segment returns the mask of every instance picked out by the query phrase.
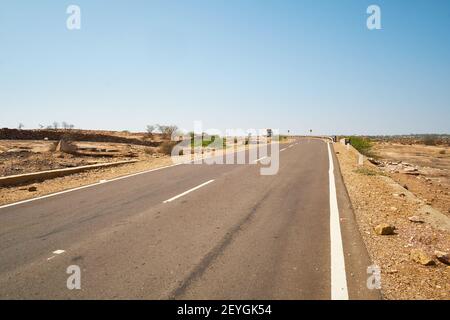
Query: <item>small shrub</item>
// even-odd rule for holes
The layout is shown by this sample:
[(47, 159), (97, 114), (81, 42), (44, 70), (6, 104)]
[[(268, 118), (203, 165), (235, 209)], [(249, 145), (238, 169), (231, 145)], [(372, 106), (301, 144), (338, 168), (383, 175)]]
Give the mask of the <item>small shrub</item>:
[(436, 146), (438, 143), (438, 139), (436, 137), (432, 136), (428, 136), (426, 137), (425, 137), (423, 142), (424, 142), (425, 145), (430, 146)]
[(372, 144), (370, 140), (366, 138), (362, 137), (350, 137), (349, 140), (351, 145), (362, 154), (369, 157), (374, 157), (373, 153), (371, 152)]
[(172, 141), (164, 141), (159, 148), (160, 153), (167, 155), (171, 155), (173, 149), (177, 143)]
[(365, 175), (368, 176), (374, 176), (378, 174), (379, 173), (371, 169), (367, 168), (362, 167), (364, 168), (359, 168), (354, 171), (355, 172), (359, 174)]
[(444, 149), (442, 150), (441, 151), (440, 149), (439, 154), (443, 155), (446, 154), (446, 150)]

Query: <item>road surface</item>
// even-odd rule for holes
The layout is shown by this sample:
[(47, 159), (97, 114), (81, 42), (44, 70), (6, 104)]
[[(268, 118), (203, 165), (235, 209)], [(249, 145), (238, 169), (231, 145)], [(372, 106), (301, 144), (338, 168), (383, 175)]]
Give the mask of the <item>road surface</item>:
[[(379, 291), (367, 289), (367, 268), (372, 264), (359, 234), (334, 154), (326, 142), (316, 139), (299, 139), (288, 145), (281, 145), (279, 173), (271, 176), (260, 175), (261, 163), (249, 165), (201, 165), (183, 164), (24, 203), (0, 208), (0, 299), (333, 299), (378, 299)], [(68, 290), (66, 269), (71, 265), (79, 266), (81, 273), (81, 290)], [(334, 199), (338, 205), (333, 209)]]

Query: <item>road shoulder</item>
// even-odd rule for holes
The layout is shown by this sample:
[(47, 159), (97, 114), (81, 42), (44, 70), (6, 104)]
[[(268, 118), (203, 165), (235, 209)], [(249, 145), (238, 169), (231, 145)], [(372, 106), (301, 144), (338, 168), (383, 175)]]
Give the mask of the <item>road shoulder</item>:
[(354, 300), (377, 300), (381, 298), (381, 294), (379, 290), (367, 288), (367, 281), (370, 275), (366, 272), (373, 263), (369, 255), (360, 233), (353, 209), (347, 189), (344, 182), (338, 160), (334, 151), (332, 152), (338, 205), (341, 223), (341, 231), (343, 244), (345, 255), (345, 261), (347, 277), (347, 282), (349, 295), (349, 299)]
[[(342, 144), (335, 144), (334, 148), (338, 158), (344, 182), (349, 194), (357, 224), (372, 261), (381, 269), (381, 290), (384, 299), (450, 299), (450, 274), (449, 267), (438, 261), (434, 255), (436, 250), (449, 252), (450, 234), (431, 225), (411, 218), (421, 214), (417, 211), (422, 205), (407, 200), (406, 196), (400, 193), (387, 182), (382, 172), (370, 164), (358, 165), (358, 156), (350, 147), (350, 151)], [(396, 228), (392, 235), (380, 235), (375, 232), (375, 227), (385, 223)], [(427, 266), (413, 260), (413, 252), (420, 252), (422, 256), (434, 261), (433, 265)]]

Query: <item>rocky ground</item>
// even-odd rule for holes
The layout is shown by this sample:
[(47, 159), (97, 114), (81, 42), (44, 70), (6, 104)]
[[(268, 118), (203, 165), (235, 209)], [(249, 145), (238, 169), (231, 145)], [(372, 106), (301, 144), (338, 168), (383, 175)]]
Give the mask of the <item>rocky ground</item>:
[[(450, 250), (450, 219), (431, 206), (411, 192), (412, 184), (407, 185), (408, 190), (394, 180), (391, 174), (402, 174), (408, 177), (417, 177), (413, 175), (382, 169), (366, 161), (362, 166), (358, 165), (358, 154), (352, 149), (348, 150), (342, 144), (334, 144), (344, 180), (348, 190), (361, 233), (373, 262), (381, 268), (382, 276), (382, 294), (385, 299), (450, 299), (450, 262), (448, 254)], [(444, 198), (442, 205), (449, 205)], [(417, 172), (413, 169), (406, 169), (412, 172)]]
[(56, 169), (60, 169), (93, 164), (121, 161), (133, 159), (146, 158), (147, 152), (154, 153), (156, 148), (132, 145), (113, 143), (97, 143), (83, 142), (73, 143), (76, 147), (76, 153), (71, 153), (56, 151), (57, 142), (45, 141), (28, 141), (6, 140), (0, 140), (0, 176), (5, 176), (36, 172)]
[(394, 143), (376, 143), (373, 148), (373, 152), (379, 157), (379, 162), (378, 166), (400, 184), (405, 186), (422, 200), (431, 205), (450, 217), (450, 147), (445, 146), (405, 145)]
[(143, 159), (137, 163), (127, 164), (109, 168), (97, 169), (48, 180), (36, 183), (33, 183), (21, 186), (0, 187), (0, 205), (7, 204), (40, 196), (99, 182), (101, 180), (106, 180), (126, 175), (172, 164), (171, 158), (168, 156), (155, 157), (150, 156), (145, 160)]

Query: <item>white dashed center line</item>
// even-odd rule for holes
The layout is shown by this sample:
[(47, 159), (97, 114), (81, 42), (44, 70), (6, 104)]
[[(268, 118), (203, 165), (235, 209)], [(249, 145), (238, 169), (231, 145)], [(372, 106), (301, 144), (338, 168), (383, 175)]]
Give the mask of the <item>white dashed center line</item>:
[(183, 196), (187, 195), (187, 194), (196, 190), (211, 183), (215, 181), (216, 180), (212, 179), (200, 185), (186, 191), (180, 194), (165, 201), (162, 203), (168, 203), (173, 201)]
[(256, 163), (266, 158), (267, 158), (267, 156), (263, 156), (265, 157), (262, 157), (254, 161), (254, 163)]

